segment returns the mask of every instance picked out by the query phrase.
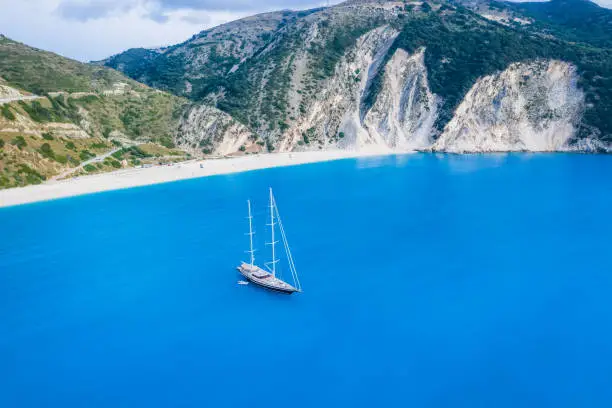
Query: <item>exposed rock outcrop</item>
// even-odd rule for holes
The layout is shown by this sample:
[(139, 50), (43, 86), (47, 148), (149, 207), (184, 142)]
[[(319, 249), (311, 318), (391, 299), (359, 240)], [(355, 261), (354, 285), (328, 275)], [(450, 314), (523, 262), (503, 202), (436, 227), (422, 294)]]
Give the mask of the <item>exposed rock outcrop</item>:
[(527, 63), (515, 63), (501, 73), (484, 77), (478, 80), (465, 97), (439, 139), (433, 146), (434, 150), (452, 152), (525, 151), (555, 151), (568, 149), (570, 143), (576, 132), (584, 107), (584, 95), (577, 85), (578, 78), (575, 67), (569, 63), (553, 60)]
[[(429, 88), (424, 58), (426, 51), (423, 47), (412, 56), (402, 49), (397, 49), (384, 67), (381, 62), (398, 32), (384, 25), (363, 35), (354, 47), (343, 57), (319, 98), (310, 105), (305, 116), (287, 131), (280, 143), (280, 151), (338, 148), (354, 150), (389, 150), (402, 151), (431, 148), (436, 151), (457, 152), (530, 151), (548, 151), (571, 150), (601, 151), (609, 148), (597, 139), (575, 139), (584, 108), (584, 93), (578, 88), (576, 68), (568, 63), (554, 60), (512, 64), (505, 71), (479, 79), (455, 111), (453, 117), (437, 140), (434, 125), (437, 118), (440, 99)], [(205, 150), (221, 155), (234, 153), (242, 147), (252, 146), (257, 138), (248, 128), (217, 109), (201, 105), (191, 111), (181, 123), (179, 145), (194, 151)], [(372, 80), (383, 69), (381, 86), (370, 107), (365, 107), (363, 102)]]
[(255, 144), (257, 138), (248, 128), (236, 121), (229, 115), (213, 107), (205, 105), (200, 105), (192, 108), (186, 113), (180, 122), (176, 140), (178, 146), (185, 150), (199, 154), (203, 152), (206, 154), (225, 155), (238, 152), (241, 148), (258, 151), (261, 147)]
[(361, 126), (360, 109), (361, 101), (370, 82), (380, 70), (384, 57), (398, 34), (396, 30), (387, 26), (383, 26), (367, 33), (359, 38), (356, 45), (345, 54), (338, 64), (333, 75), (325, 84), (319, 97), (315, 99), (308, 108), (305, 117), (287, 133), (289, 137), (281, 144), (281, 150), (293, 150), (299, 140), (306, 140), (306, 144), (316, 141), (312, 146), (304, 146), (304, 148), (311, 148), (319, 146), (330, 147), (338, 147), (351, 150), (368, 148), (380, 144)]
[(435, 132), (433, 127), (436, 119), (439, 102), (439, 98), (430, 91), (427, 79), (427, 72), (424, 63), (424, 56), (425, 48), (411, 56), (401, 48), (396, 51), (386, 67), (382, 85), (375, 102), (365, 115), (363, 122), (372, 139), (392, 149), (403, 151), (426, 147), (431, 144)]

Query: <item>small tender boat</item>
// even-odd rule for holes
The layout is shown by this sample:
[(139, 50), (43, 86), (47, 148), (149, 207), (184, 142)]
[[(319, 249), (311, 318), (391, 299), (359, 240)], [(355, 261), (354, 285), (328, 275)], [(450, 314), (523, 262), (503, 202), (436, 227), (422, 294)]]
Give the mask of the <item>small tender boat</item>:
[(238, 280), (238, 285), (248, 285), (249, 283), (249, 282), (241, 280), (239, 282)]
[[(291, 253), (274, 196), (270, 187), (270, 218), (271, 242), (266, 244), (271, 246), (271, 261), (263, 265), (269, 270), (264, 270), (255, 264), (255, 260), (253, 244), (253, 218), (251, 212), (251, 205), (250, 200), (247, 201), (248, 207), (249, 232), (250, 250), (250, 263), (244, 262), (236, 269), (250, 282), (264, 288), (283, 293), (290, 294), (297, 292), (302, 292), (294, 262)], [(293, 281), (293, 285), (286, 282), (277, 275), (277, 270), (276, 265), (279, 261), (276, 257), (275, 252), (275, 248), (278, 241), (275, 241), (275, 230), (278, 225)]]

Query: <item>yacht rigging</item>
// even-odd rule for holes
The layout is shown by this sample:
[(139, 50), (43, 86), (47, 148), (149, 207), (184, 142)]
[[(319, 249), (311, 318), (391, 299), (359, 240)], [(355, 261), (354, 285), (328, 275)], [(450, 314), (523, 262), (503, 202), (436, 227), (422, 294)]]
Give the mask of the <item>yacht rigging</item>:
[[(273, 192), (270, 187), (269, 194), (269, 200), (270, 220), (269, 224), (271, 233), (271, 241), (265, 244), (271, 246), (271, 261), (263, 263), (267, 271), (255, 264), (255, 250), (253, 244), (253, 219), (250, 199), (247, 201), (249, 228), (249, 250), (245, 252), (250, 253), (250, 262), (242, 262), (237, 269), (249, 282), (267, 289), (289, 294), (298, 292), (302, 292), (301, 286), (295, 265), (288, 242)], [(277, 264), (280, 260), (276, 258), (276, 244), (280, 243), (276, 239), (276, 230), (277, 226), (280, 233), (280, 238), (284, 248), (293, 283), (290, 284), (282, 279), (277, 273)]]

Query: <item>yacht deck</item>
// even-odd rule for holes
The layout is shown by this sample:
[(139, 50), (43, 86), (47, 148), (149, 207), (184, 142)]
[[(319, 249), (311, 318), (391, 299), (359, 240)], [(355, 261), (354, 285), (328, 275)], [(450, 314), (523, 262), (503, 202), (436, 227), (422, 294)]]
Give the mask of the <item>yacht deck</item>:
[(246, 278), (255, 284), (271, 289), (283, 292), (290, 293), (298, 292), (298, 289), (273, 275), (273, 274), (262, 269), (256, 265), (252, 266), (246, 263), (242, 263), (237, 269)]

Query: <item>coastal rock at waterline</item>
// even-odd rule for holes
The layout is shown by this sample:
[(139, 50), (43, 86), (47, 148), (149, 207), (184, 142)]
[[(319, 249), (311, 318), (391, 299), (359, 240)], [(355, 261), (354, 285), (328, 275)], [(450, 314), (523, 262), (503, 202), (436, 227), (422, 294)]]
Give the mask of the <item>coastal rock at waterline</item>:
[(555, 151), (571, 149), (570, 144), (576, 133), (584, 108), (584, 94), (577, 86), (578, 77), (574, 66), (568, 63), (555, 60), (524, 63), (513, 63), (504, 71), (498, 74), (486, 76), (478, 80), (470, 90), (456, 110), (453, 118), (446, 126), (441, 136), (433, 146), (433, 150), (462, 153), (468, 152), (517, 151)]

